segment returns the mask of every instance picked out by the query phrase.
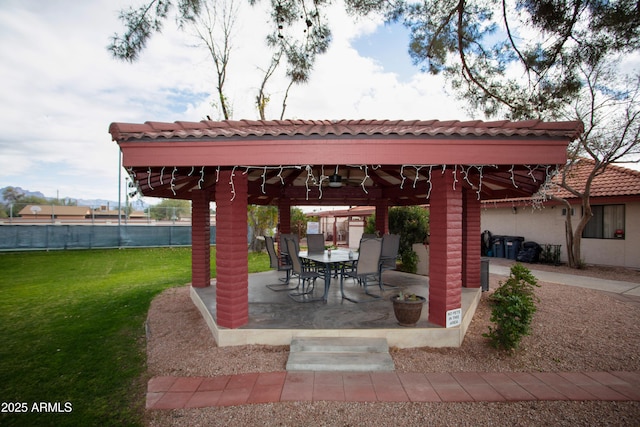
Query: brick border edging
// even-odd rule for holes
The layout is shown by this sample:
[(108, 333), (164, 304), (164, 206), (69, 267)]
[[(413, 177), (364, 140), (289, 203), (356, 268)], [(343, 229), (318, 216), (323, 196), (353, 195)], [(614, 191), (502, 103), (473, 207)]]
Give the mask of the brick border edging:
[(608, 401), (640, 401), (640, 371), (592, 372), (465, 372), (441, 373), (353, 372), (284, 372), (255, 373), (209, 377), (186, 377), (164, 376), (154, 377), (149, 380), (146, 398), (146, 409), (171, 409), (194, 408), (294, 401), (408, 402), (499, 402), (556, 400), (579, 401), (591, 400)]

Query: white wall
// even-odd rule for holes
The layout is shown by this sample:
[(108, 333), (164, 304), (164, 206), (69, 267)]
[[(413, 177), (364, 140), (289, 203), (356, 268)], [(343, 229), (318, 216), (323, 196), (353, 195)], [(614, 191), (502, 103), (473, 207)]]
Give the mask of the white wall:
[(353, 220), (349, 222), (348, 235), (349, 239), (348, 244), (349, 248), (354, 249), (358, 249), (360, 241), (364, 232), (365, 222), (361, 220)]
[[(531, 207), (517, 207), (515, 215), (511, 207), (495, 208), (488, 202), (481, 211), (481, 230), (488, 230), (497, 235), (522, 236), (527, 241), (532, 241), (542, 244), (562, 244), (561, 257), (562, 262), (566, 262), (565, 222), (562, 213), (562, 207), (558, 206), (535, 209)], [(625, 239), (582, 239), (582, 257), (587, 264), (592, 264), (640, 268), (640, 203), (627, 203), (625, 210)], [(574, 226), (579, 219), (575, 216)], [(577, 213), (581, 208), (575, 207)]]

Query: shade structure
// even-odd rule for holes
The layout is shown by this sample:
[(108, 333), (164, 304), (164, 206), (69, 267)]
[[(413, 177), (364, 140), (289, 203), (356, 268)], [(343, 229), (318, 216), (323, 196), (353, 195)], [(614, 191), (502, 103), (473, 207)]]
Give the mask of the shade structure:
[[(293, 205), (374, 205), (377, 200), (388, 200), (390, 205), (424, 204), (428, 201), (431, 173), (442, 166), (455, 170), (462, 185), (474, 186), (483, 200), (526, 196), (534, 193), (549, 171), (548, 165), (565, 164), (567, 143), (582, 131), (581, 122), (503, 121), (494, 122), (354, 120), (332, 121), (245, 121), (214, 121), (165, 123), (149, 122), (142, 124), (112, 123), (110, 132), (123, 151), (123, 165), (129, 169), (143, 194), (157, 197), (190, 199), (191, 191), (206, 189), (213, 190), (221, 169), (231, 169), (248, 177), (249, 204), (277, 204), (279, 199), (286, 199)], [(336, 189), (328, 184), (338, 165), (343, 184)]]
[[(432, 253), (439, 253), (430, 260), (431, 283), (429, 307), (430, 321), (443, 326), (456, 326), (450, 322), (460, 302), (458, 289), (462, 286), (480, 287), (480, 200), (532, 196), (557, 166), (565, 163), (567, 145), (584, 131), (581, 122), (506, 121), (370, 120), (289, 120), (263, 121), (241, 120), (161, 123), (147, 122), (142, 124), (112, 123), (109, 131), (122, 150), (123, 164), (143, 195), (192, 200), (194, 212), (193, 237), (193, 286), (208, 286), (208, 216), (203, 214), (210, 200), (217, 203), (218, 320), (222, 326), (233, 328), (242, 325), (248, 317), (246, 290), (246, 204), (279, 206), (281, 232), (289, 232), (289, 207), (299, 205), (376, 205), (377, 224), (383, 224), (390, 206), (431, 204)], [(337, 169), (341, 178), (339, 187), (328, 185)]]

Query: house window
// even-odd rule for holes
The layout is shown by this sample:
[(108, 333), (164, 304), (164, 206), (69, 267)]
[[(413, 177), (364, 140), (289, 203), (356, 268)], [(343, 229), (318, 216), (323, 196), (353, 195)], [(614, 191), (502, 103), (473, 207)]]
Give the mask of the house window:
[(596, 205), (591, 207), (593, 215), (583, 232), (583, 238), (599, 238), (601, 239), (624, 238), (625, 212), (625, 205)]

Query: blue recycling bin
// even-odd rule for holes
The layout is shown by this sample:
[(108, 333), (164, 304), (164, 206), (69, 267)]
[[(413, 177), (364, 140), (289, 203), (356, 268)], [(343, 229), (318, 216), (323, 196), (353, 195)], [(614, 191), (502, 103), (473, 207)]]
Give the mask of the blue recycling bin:
[(492, 248), (493, 256), (499, 258), (505, 258), (504, 240), (503, 236), (495, 235), (493, 236), (492, 237)]
[(524, 241), (524, 237), (514, 236), (504, 236), (505, 257), (512, 260), (516, 260), (517, 256), (520, 251), (521, 246)]

